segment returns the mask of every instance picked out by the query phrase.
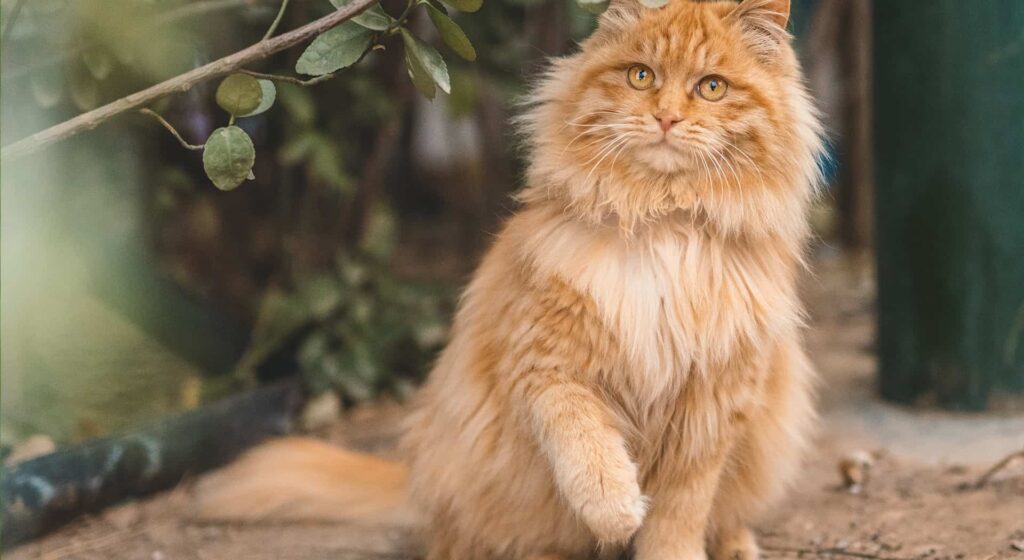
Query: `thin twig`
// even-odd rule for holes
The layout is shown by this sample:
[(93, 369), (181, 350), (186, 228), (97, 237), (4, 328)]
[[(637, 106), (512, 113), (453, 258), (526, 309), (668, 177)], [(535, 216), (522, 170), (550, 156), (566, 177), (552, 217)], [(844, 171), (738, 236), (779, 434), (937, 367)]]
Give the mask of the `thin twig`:
[(16, 0), (9, 14), (4, 23), (0, 38), (0, 45), (5, 44), (7, 41), (15, 23), (26, 1), (27, 0)]
[(308, 87), (332, 79), (336, 74), (332, 73), (319, 76), (305, 80), (296, 77), (263, 73), (243, 69), (238, 72), (258, 78), (265, 79), (277, 82), (285, 82)]
[(1024, 458), (1024, 449), (1021, 449), (1006, 456), (980, 476), (971, 486), (972, 488), (976, 490), (981, 488), (988, 484), (995, 475), (1014, 461), (1019, 458)]
[(203, 150), (205, 145), (196, 145), (188, 143), (172, 125), (159, 114), (147, 108), (140, 108), (139, 112), (150, 116), (154, 118), (177, 139), (180, 144), (185, 148), (189, 150)]
[(290, 0), (282, 0), (279, 10), (276, 16), (271, 25), (263, 36), (262, 40), (266, 40), (270, 38), (274, 33), (277, 29), (282, 20), (287, 7)]
[(7, 160), (25, 156), (53, 143), (67, 139), (83, 131), (93, 129), (110, 119), (125, 112), (135, 110), (169, 94), (187, 91), (197, 84), (232, 72), (254, 61), (262, 59), (319, 35), (359, 14), (378, 0), (355, 0), (340, 9), (301, 27), (268, 40), (259, 42), (245, 49), (130, 95), (51, 127), (4, 147), (0, 152), (0, 158)]

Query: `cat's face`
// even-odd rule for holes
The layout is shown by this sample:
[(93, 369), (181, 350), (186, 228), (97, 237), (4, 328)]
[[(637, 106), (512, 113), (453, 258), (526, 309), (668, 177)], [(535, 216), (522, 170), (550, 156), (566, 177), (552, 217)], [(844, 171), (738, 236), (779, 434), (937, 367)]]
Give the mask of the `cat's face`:
[(789, 1), (758, 1), (761, 13), (746, 13), (737, 2), (700, 2), (673, 0), (662, 9), (646, 9), (622, 0), (603, 17), (600, 28), (584, 46), (576, 82), (579, 94), (568, 107), (567, 129), (572, 131), (571, 149), (594, 163), (615, 161), (638, 172), (648, 168), (653, 174), (692, 173), (715, 176), (739, 174), (739, 170), (762, 158), (777, 138), (776, 122), (784, 118), (781, 96), (790, 73), (782, 46)]
[(637, 0), (613, 0), (598, 28), (577, 54), (556, 61), (534, 94), (534, 107), (521, 119), (533, 149), (527, 187), (519, 197), (525, 201), (551, 202), (590, 222), (615, 221), (625, 232), (668, 215), (683, 215), (725, 231), (759, 235), (785, 230), (795, 239), (803, 235), (804, 209), (819, 178), (817, 158), (822, 148), (820, 123), (802, 82), (802, 76), (786, 30), (790, 0), (671, 0), (661, 9), (642, 8)]

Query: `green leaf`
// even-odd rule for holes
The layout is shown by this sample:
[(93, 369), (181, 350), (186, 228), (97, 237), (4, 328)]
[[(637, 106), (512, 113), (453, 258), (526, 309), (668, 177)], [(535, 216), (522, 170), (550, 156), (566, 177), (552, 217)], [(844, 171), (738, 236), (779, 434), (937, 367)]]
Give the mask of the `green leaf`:
[(262, 91), (261, 103), (256, 109), (243, 115), (238, 115), (241, 117), (249, 117), (258, 115), (270, 109), (276, 101), (276, 87), (273, 81), (264, 79), (259, 79), (258, 82)]
[(601, 15), (607, 8), (610, 0), (577, 0), (577, 4), (583, 9), (588, 12), (597, 15)]
[(476, 52), (469, 39), (459, 25), (454, 22), (451, 18), (430, 4), (426, 4), (427, 11), (432, 21), (439, 32), (443, 40), (453, 51), (466, 60), (473, 61), (476, 59)]
[(405, 48), (406, 62), (411, 78), (416, 86), (426, 97), (433, 99), (434, 93), (434, 83), (445, 93), (450, 93), (450, 80), (445, 62), (439, 53), (433, 48), (415, 37), (403, 27), (401, 34)]
[(278, 99), (290, 116), (300, 125), (311, 126), (316, 118), (316, 107), (309, 89), (294, 84), (284, 83), (278, 86)]
[(234, 189), (246, 180), (252, 170), (255, 159), (255, 150), (252, 142), (248, 135), (240, 128), (236, 126), (229, 126), (217, 129), (210, 136), (205, 145), (203, 156), (203, 164), (207, 175), (217, 188), (225, 191)]
[(668, 3), (668, 0), (640, 0), (641, 4), (649, 8), (660, 8), (664, 6)]
[(252, 76), (245, 74), (237, 73), (229, 76), (222, 81), (216, 90), (216, 102), (224, 110), (233, 116), (240, 116), (248, 114), (260, 107), (263, 95), (263, 90), (258, 80)]
[(309, 131), (305, 131), (291, 138), (284, 143), (278, 153), (279, 162), (285, 165), (294, 165), (306, 159), (314, 150), (320, 140), (316, 132)]
[(416, 59), (411, 56), (408, 48), (405, 53), (405, 62), (408, 74), (411, 80), (418, 91), (428, 99), (434, 99), (436, 92), (435, 83), (427, 71), (419, 63)]
[(298, 294), (315, 319), (325, 319), (339, 309), (347, 294), (344, 291), (337, 278), (331, 275), (320, 275), (302, 281), (298, 287)]
[(462, 12), (468, 12), (470, 13), (478, 11), (482, 5), (482, 0), (444, 0), (444, 2)]
[(30, 74), (29, 78), (30, 88), (34, 98), (39, 105), (44, 108), (51, 108), (55, 106), (62, 100), (65, 87), (65, 77), (63, 72), (59, 71), (56, 66), (48, 66)]
[(84, 64), (95, 79), (101, 81), (107, 78), (113, 70), (114, 64), (112, 56), (106, 51), (97, 47), (89, 47), (82, 51), (81, 57)]
[(313, 320), (312, 313), (300, 298), (293, 296), (289, 297), (276, 290), (272, 289), (264, 296), (251, 337), (250, 345), (239, 362), (240, 369), (257, 367), (282, 347)]
[(296, 65), (296, 72), (307, 75), (318, 76), (328, 74), (351, 65), (357, 61), (371, 44), (372, 38), (372, 32), (366, 28), (349, 21), (327, 31), (317, 37), (301, 55)]
[[(376, 31), (383, 31), (389, 28), (395, 20), (384, 11), (379, 4), (375, 4), (360, 14), (350, 20), (365, 28)], [(329, 0), (335, 8), (340, 8), (348, 4), (349, 0)]]
[(100, 103), (100, 92), (98, 83), (83, 65), (75, 65), (68, 71), (68, 83), (71, 100), (78, 109), (84, 112), (98, 107)]

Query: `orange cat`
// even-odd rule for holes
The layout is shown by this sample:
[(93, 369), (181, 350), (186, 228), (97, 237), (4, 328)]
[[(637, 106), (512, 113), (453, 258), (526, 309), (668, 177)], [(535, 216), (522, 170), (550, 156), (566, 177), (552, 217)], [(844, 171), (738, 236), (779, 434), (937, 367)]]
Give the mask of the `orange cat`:
[[(808, 231), (804, 213), (817, 181), (821, 131), (786, 32), (789, 0), (671, 1), (662, 9), (651, 9), (623, 0), (614, 2), (578, 53), (553, 63), (522, 122), (533, 150), (522, 210), (504, 227), (464, 295), (450, 341), (420, 395), (404, 440), (413, 508), (426, 519), (429, 560), (573, 560), (632, 550), (638, 560), (731, 559), (755, 559), (759, 552), (749, 526), (792, 477), (813, 414), (809, 387), (812, 373), (800, 343), (801, 308), (794, 288)], [(352, 507), (372, 516), (403, 501), (405, 473), (382, 470), (385, 481), (367, 481), (361, 499), (352, 498), (353, 470), (378, 468), (369, 459), (307, 442), (286, 440), (258, 451), (210, 481), (202, 495), (201, 510), (209, 516), (352, 517)]]

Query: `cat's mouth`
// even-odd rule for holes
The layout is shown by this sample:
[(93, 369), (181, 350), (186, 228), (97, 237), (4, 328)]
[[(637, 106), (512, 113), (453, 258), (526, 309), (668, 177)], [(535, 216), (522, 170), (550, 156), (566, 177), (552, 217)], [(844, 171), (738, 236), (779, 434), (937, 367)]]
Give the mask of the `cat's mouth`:
[(698, 170), (700, 165), (700, 159), (698, 155), (698, 150), (687, 141), (683, 139), (669, 135), (659, 135), (635, 150), (635, 157), (638, 162), (661, 173), (683, 173)]

